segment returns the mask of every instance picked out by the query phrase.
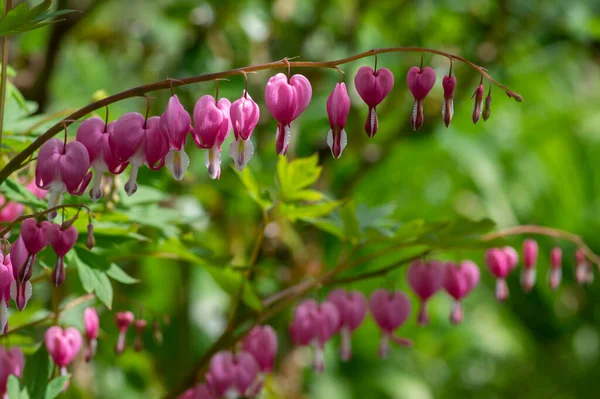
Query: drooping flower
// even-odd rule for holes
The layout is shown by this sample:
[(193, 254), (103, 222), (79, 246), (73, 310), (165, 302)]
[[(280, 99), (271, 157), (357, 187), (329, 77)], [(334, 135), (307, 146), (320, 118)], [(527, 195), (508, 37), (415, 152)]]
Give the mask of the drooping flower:
[(334, 89), (327, 99), (326, 107), (330, 126), (327, 136), (327, 142), (335, 158), (339, 158), (347, 144), (347, 135), (344, 129), (350, 109), (350, 98), (348, 95), (345, 84), (343, 83), (337, 83)]
[(254, 148), (250, 138), (258, 122), (260, 115), (260, 108), (244, 90), (242, 97), (231, 104), (230, 111), (230, 117), (233, 128), (235, 139), (231, 144), (228, 151), (233, 160), (236, 167), (240, 170), (244, 169), (254, 153)]
[(156, 116), (146, 119), (141, 114), (134, 112), (123, 114), (115, 123), (112, 134), (109, 135), (109, 143), (115, 158), (121, 162), (129, 162), (132, 166), (129, 178), (125, 185), (125, 191), (130, 196), (137, 191), (137, 177), (139, 169), (144, 163), (153, 170), (158, 170), (164, 165), (165, 157), (169, 150), (168, 141), (161, 128), (160, 117)]
[(27, 251), (28, 256), (24, 265), (18, 265), (18, 278), (21, 283), (23, 283), (31, 278), (33, 269), (33, 263), (37, 254), (48, 245), (48, 240), (45, 234), (45, 229), (51, 224), (46, 221), (37, 221), (31, 218), (22, 221), (20, 232), (20, 236)]
[(484, 87), (481, 83), (475, 91), (473, 95), (474, 99), (474, 102), (472, 114), (472, 118), (474, 125), (475, 123), (476, 125), (480, 118), (482, 113), (482, 108), (484, 91)]
[(44, 229), (45, 237), (52, 248), (57, 255), (57, 261), (52, 272), (52, 281), (57, 288), (64, 283), (65, 277), (65, 272), (64, 257), (74, 246), (78, 238), (78, 231), (72, 224), (67, 227), (56, 224), (47, 224)]
[(323, 351), (324, 345), (337, 331), (340, 321), (340, 316), (336, 307), (333, 303), (326, 301), (320, 304), (312, 299), (307, 299), (297, 306), (295, 311), (293, 321), (290, 327), (290, 333), (295, 344), (298, 345), (312, 345), (315, 352), (313, 367), (315, 371), (320, 372), (324, 371), (324, 366)]
[(86, 340), (85, 359), (88, 363), (96, 353), (97, 345), (97, 340), (99, 332), (99, 318), (96, 309), (93, 307), (87, 307), (84, 312), (84, 323)]
[(448, 127), (450, 126), (453, 116), (454, 112), (454, 106), (453, 102), (454, 98), (454, 93), (456, 86), (456, 79), (454, 76), (450, 76), (446, 75), (443, 79), (442, 84), (444, 92), (444, 96), (442, 108), (442, 114), (445, 125)]
[(249, 352), (240, 352), (236, 354), (226, 351), (220, 351), (212, 357), (206, 377), (207, 384), (214, 392), (218, 398), (232, 398), (249, 396), (259, 372), (259, 366), (254, 357)]
[(165, 159), (165, 163), (174, 178), (179, 181), (182, 180), (186, 171), (189, 166), (190, 160), (184, 148), (187, 134), (191, 131), (191, 117), (179, 100), (177, 95), (172, 95), (169, 100), (166, 108), (160, 118), (161, 127), (167, 138), (170, 145), (170, 149)]
[(0, 335), (6, 333), (8, 329), (8, 303), (11, 297), (10, 292), (11, 285), (14, 281), (11, 258), (9, 254), (4, 255), (0, 251)]
[(231, 129), (230, 110), (231, 104), (228, 99), (222, 98), (217, 102), (214, 97), (208, 95), (204, 95), (196, 102), (193, 113), (194, 127), (192, 131), (192, 135), (197, 146), (208, 150), (206, 155), (205, 164), (212, 179), (216, 179), (220, 178), (221, 168), (221, 145), (227, 137)]
[(407, 279), (411, 288), (420, 299), (420, 307), (416, 323), (422, 326), (429, 323), (429, 319), (426, 306), (429, 299), (439, 290), (443, 287), (446, 273), (444, 263), (436, 260), (425, 262), (417, 260), (410, 265), (407, 272)]
[(521, 277), (521, 283), (525, 292), (530, 292), (533, 287), (535, 283), (536, 277), (536, 266), (538, 254), (538, 246), (536, 241), (532, 239), (526, 239), (523, 244), (523, 267)]
[(382, 334), (378, 352), (379, 358), (384, 358), (388, 356), (389, 352), (389, 343), (390, 339), (399, 345), (408, 346), (412, 345), (411, 341), (404, 338), (398, 337), (394, 334), (395, 330), (405, 323), (409, 316), (411, 311), (411, 304), (407, 295), (400, 291), (390, 292), (385, 289), (378, 289), (372, 293), (369, 302), (369, 307), (373, 318), (381, 330)]
[(189, 389), (179, 396), (178, 399), (217, 399), (214, 394), (211, 388), (206, 384), (197, 384), (197, 385)]
[(506, 278), (516, 265), (518, 261), (518, 255), (513, 247), (504, 247), (503, 249), (495, 248), (488, 250), (485, 255), (485, 261), (486, 265), (490, 271), (496, 278), (496, 298), (501, 301), (508, 299), (509, 294), (508, 287), (506, 283)]
[(468, 260), (461, 262), (458, 266), (453, 262), (446, 262), (446, 275), (444, 283), (444, 287), (448, 294), (454, 298), (455, 302), (451, 314), (450, 319), (453, 324), (459, 324), (463, 319), (463, 314), (461, 301), (466, 295), (472, 291), (474, 287), (478, 284), (480, 277), (479, 267), (473, 262)]
[(578, 249), (575, 254), (576, 260), (576, 264), (575, 273), (576, 281), (581, 285), (587, 283), (591, 283), (593, 280), (593, 268), (587, 260), (585, 255), (582, 249)]
[(338, 329), (340, 332), (341, 337), (340, 356), (342, 360), (350, 360), (352, 353), (351, 341), (353, 332), (358, 328), (363, 321), (365, 317), (367, 309), (367, 301), (364, 295), (358, 291), (352, 291), (348, 292), (343, 289), (335, 289), (328, 296), (328, 301), (335, 305), (340, 316), (340, 321)]
[(128, 311), (116, 313), (115, 317), (115, 321), (117, 325), (119, 332), (117, 342), (115, 348), (115, 353), (118, 355), (122, 354), (125, 349), (126, 337), (127, 331), (134, 320), (134, 316), (132, 312)]
[(554, 247), (551, 251), (550, 256), (550, 261), (549, 282), (551, 289), (557, 289), (561, 282), (562, 276), (562, 251), (560, 247)]
[[(82, 344), (82, 337), (80, 332), (76, 328), (70, 327), (64, 329), (58, 326), (52, 326), (46, 331), (44, 339), (46, 347), (55, 365), (59, 367), (61, 376), (67, 375), (67, 367), (74, 359), (80, 351)], [(68, 382), (63, 389), (63, 393), (68, 387)]]
[(392, 72), (386, 68), (381, 68), (375, 71), (370, 66), (362, 66), (357, 72), (354, 79), (355, 87), (362, 100), (368, 105), (368, 115), (364, 125), (366, 133), (371, 138), (375, 135), (378, 130), (378, 120), (376, 111), (376, 107), (387, 97), (393, 88), (394, 84), (394, 77)]
[(265, 373), (272, 372), (277, 352), (277, 336), (274, 329), (268, 325), (254, 327), (244, 339), (242, 345), (242, 349), (254, 356), (260, 368), (261, 372)]
[(436, 78), (435, 72), (431, 67), (426, 67), (422, 70), (418, 67), (414, 66), (409, 69), (406, 78), (407, 84), (409, 89), (413, 95), (415, 101), (414, 102), (413, 110), (410, 122), (412, 127), (415, 131), (419, 130), (422, 126), (424, 122), (424, 118), (423, 103), (426, 96), (434, 86)]
[(10, 350), (0, 345), (0, 396), (3, 398), (7, 398), (7, 383), (10, 375), (14, 375), (18, 378), (22, 377), (25, 361), (23, 353), (19, 347), (12, 347)]
[(108, 171), (113, 174), (120, 174), (127, 167), (128, 163), (119, 161), (114, 155), (109, 142), (109, 138), (113, 131), (116, 122), (112, 122), (107, 125), (104, 120), (98, 117), (92, 117), (82, 122), (77, 131), (76, 140), (85, 146), (88, 152), (91, 167), (94, 172), (94, 177), (89, 194), (93, 201), (97, 201), (102, 195), (101, 183), (103, 174)]
[(143, 319), (136, 319), (134, 323), (134, 327), (136, 335), (134, 341), (134, 349), (136, 352), (140, 352), (143, 348), (143, 333), (147, 325), (147, 321)]
[[(52, 138), (44, 143), (39, 150), (36, 167), (35, 178), (36, 184), (39, 188), (49, 191), (48, 208), (52, 208), (58, 205), (62, 204), (62, 195), (66, 191), (73, 195), (81, 195), (87, 187), (92, 177), (92, 171), (88, 172), (90, 165), (90, 161), (88, 152), (85, 146), (77, 141), (70, 142), (65, 145), (62, 140)], [(48, 214), (49, 219), (56, 217), (56, 211)]]
[[(19, 236), (15, 242), (11, 246), (10, 253), (10, 257), (12, 265), (13, 279), (10, 289), (10, 296), (14, 299), (19, 311), (22, 311), (25, 307), (32, 294), (32, 286), (29, 280), (31, 276), (31, 272), (27, 272), (23, 271), (28, 263), (29, 255), (21, 236)], [(29, 276), (22, 284), (20, 275)]]
[(96, 242), (93, 231), (93, 225), (90, 221), (87, 226), (87, 234), (85, 243), (86, 247), (90, 250), (92, 250), (96, 244)]
[(265, 88), (265, 102), (271, 114), (278, 123), (276, 138), (276, 153), (283, 156), (287, 153), (290, 141), (290, 125), (307, 107), (310, 102), (312, 95), (312, 88), (310, 83), (306, 77), (300, 74), (296, 74), (289, 78), (283, 73), (279, 73), (270, 78)]

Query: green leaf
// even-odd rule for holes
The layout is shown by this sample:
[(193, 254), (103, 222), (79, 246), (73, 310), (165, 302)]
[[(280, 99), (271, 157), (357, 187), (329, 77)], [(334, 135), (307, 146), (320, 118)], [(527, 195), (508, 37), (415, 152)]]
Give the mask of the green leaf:
[(314, 204), (300, 205), (281, 203), (279, 209), (280, 215), (287, 218), (291, 221), (302, 220), (310, 220), (327, 216), (337, 208), (343, 204), (343, 201), (330, 201)]
[(7, 385), (7, 389), (8, 399), (20, 399), (20, 382), (18, 378), (14, 375), (12, 374), (8, 376)]
[(340, 209), (340, 216), (342, 221), (344, 232), (344, 236), (348, 239), (352, 241), (356, 241), (361, 237), (361, 232), (358, 219), (357, 219), (355, 206), (354, 201), (347, 201)]
[(49, 11), (53, 0), (45, 0), (41, 3), (30, 10), (27, 2), (22, 3), (11, 10), (0, 20), (0, 36), (5, 36), (39, 28), (53, 22), (52, 20), (59, 16), (74, 12), (76, 10), (65, 10)]
[(23, 378), (23, 383), (27, 390), (31, 399), (43, 399), (45, 393), (52, 366), (47, 352), (45, 347), (42, 344), (39, 349), (31, 356), (26, 359)]
[(224, 268), (220, 268), (212, 266), (204, 266), (204, 268), (211, 276), (216, 283), (227, 293), (233, 298), (238, 294), (240, 288), (240, 284), (244, 283), (242, 297), (242, 301), (254, 310), (259, 311), (262, 309), (261, 301), (251, 285), (244, 278), (243, 274), (229, 267)]
[(342, 239), (346, 238), (344, 230), (342, 225), (340, 221), (336, 219), (330, 218), (303, 218), (303, 222), (304, 221), (311, 224), (316, 227), (324, 231), (334, 235)]
[(85, 291), (89, 293), (94, 292), (99, 300), (105, 304), (109, 310), (112, 308), (113, 292), (113, 288), (107, 275), (104, 271), (92, 268), (82, 261), (75, 253), (77, 251), (70, 251), (71, 259), (76, 263), (80, 280)]
[(45, 392), (44, 399), (53, 399), (57, 397), (62, 391), (65, 385), (69, 381), (70, 375), (68, 374), (63, 376), (59, 376), (51, 380), (48, 384)]
[(288, 162), (286, 157), (280, 156), (277, 165), (277, 179), (282, 200), (287, 201), (306, 201), (310, 198), (316, 197), (315, 192), (310, 190), (304, 190), (317, 181), (321, 173), (322, 168), (318, 166), (318, 156), (316, 154), (307, 158), (301, 158)]
[(269, 209), (272, 205), (271, 201), (262, 198), (260, 190), (257, 182), (251, 170), (247, 167), (240, 171), (237, 168), (233, 167), (234, 171), (248, 191), (251, 198), (264, 210)]
[(132, 284), (139, 283), (139, 280), (132, 277), (128, 274), (122, 269), (114, 263), (111, 263), (109, 269), (105, 273), (114, 280), (124, 284)]
[(0, 192), (9, 200), (17, 202), (21, 204), (35, 208), (44, 208), (46, 205), (46, 203), (38, 198), (32, 193), (22, 184), (11, 178), (7, 178), (0, 186)]

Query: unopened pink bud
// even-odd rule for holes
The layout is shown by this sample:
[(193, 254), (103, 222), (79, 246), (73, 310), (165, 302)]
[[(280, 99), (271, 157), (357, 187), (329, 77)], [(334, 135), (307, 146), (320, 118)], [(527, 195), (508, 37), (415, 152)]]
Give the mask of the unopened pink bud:
[(454, 112), (454, 106), (453, 102), (454, 98), (454, 94), (456, 86), (456, 78), (453, 76), (444, 76), (442, 84), (444, 91), (444, 96), (442, 108), (442, 114), (445, 125), (448, 127), (450, 126), (453, 116)]
[(350, 109), (350, 98), (348, 95), (345, 84), (343, 83), (337, 83), (334, 89), (327, 99), (326, 107), (330, 126), (330, 129), (327, 135), (327, 142), (335, 158), (339, 158), (347, 144), (347, 135), (344, 129)]
[(480, 84), (475, 91), (473, 95), (474, 99), (474, 102), (472, 114), (472, 119), (474, 124), (477, 124), (481, 116), (484, 91), (485, 91), (484, 86)]
[(560, 284), (562, 277), (562, 251), (560, 247), (556, 247), (552, 249), (550, 256), (550, 260), (551, 268), (549, 272), (549, 279), (551, 289), (556, 289)]

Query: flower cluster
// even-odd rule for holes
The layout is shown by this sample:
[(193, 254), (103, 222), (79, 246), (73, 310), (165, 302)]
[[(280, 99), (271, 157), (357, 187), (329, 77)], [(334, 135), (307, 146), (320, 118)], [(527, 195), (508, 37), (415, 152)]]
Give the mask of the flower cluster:
[[(13, 201), (9, 201), (0, 193), (0, 223), (11, 223), (23, 214), (25, 209), (25, 205)], [(38, 188), (34, 180), (25, 185), (25, 188), (28, 190), (38, 198), (41, 199), (45, 199), (47, 192), (48, 191)]]
[(236, 353), (225, 351), (218, 352), (211, 358), (208, 371), (206, 375), (206, 383), (197, 385), (181, 395), (179, 399), (209, 399), (254, 397), (260, 393), (264, 383), (265, 374), (273, 371), (277, 348), (277, 335), (271, 326), (255, 326), (242, 341), (242, 350)]

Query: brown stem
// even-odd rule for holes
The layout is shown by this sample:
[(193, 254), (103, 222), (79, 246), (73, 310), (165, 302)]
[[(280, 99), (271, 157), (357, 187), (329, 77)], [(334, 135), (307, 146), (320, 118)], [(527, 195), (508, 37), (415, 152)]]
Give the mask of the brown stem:
[(594, 253), (591, 249), (580, 236), (560, 229), (534, 225), (521, 225), (507, 228), (499, 231), (486, 234), (481, 237), (482, 241), (490, 241), (499, 238), (516, 235), (530, 234), (547, 236), (567, 240), (577, 245), (582, 251), (586, 257), (598, 266), (600, 271), (600, 256)]
[[(71, 114), (65, 121), (78, 120), (91, 112), (108, 105), (131, 97), (142, 96), (146, 93), (194, 83), (204, 82), (226, 77), (257, 71), (281, 68), (332, 68), (364, 58), (384, 53), (411, 52), (422, 52), (439, 55), (462, 62), (469, 66), (484, 76), (491, 82), (504, 90), (510, 96), (522, 102), (522, 97), (513, 92), (508, 88), (492, 78), (485, 69), (462, 57), (439, 50), (416, 47), (394, 47), (369, 50), (350, 57), (337, 60), (324, 62), (298, 61), (291, 62), (286, 59), (278, 61), (219, 72), (174, 80), (170, 79), (136, 87), (108, 97), (87, 105)], [(0, 172), (0, 184), (12, 173), (21, 168), (23, 163), (44, 143), (57, 134), (61, 129), (62, 125), (61, 121), (48, 130), (12, 159)]]
[(79, 210), (84, 207), (89, 213), (93, 214), (90, 208), (86, 204), (80, 203), (82, 204), (63, 204), (35, 213), (21, 216), (10, 223), (4, 229), (0, 231), (0, 237), (5, 237), (6, 234), (11, 231), (12, 228), (26, 219), (39, 217), (58, 210), (68, 208), (75, 208)]
[[(8, 36), (6, 35), (2, 37), (2, 49), (1, 62), (0, 95), (0, 153), (2, 148), (2, 136), (4, 125), (4, 116), (6, 99), (7, 79), (8, 53)], [(5, 17), (12, 7), (12, 0), (6, 0), (3, 17)]]

